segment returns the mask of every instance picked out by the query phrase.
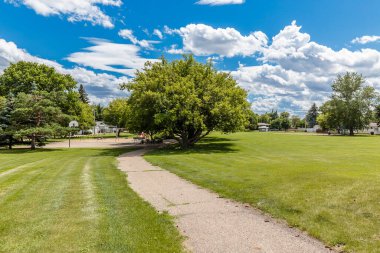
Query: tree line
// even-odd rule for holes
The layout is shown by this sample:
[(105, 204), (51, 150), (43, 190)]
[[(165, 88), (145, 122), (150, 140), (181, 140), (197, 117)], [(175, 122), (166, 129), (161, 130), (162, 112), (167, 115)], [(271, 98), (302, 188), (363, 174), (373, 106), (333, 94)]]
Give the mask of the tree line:
[(373, 87), (365, 85), (366, 81), (362, 75), (353, 72), (349, 72), (343, 75), (339, 75), (333, 83), (331, 87), (332, 93), (329, 99), (318, 108), (315, 102), (302, 120), (299, 116), (292, 116), (287, 112), (283, 112), (279, 114), (275, 111), (259, 115), (252, 112), (250, 118), (250, 129), (257, 129), (258, 122), (270, 124), (272, 129), (281, 130), (287, 130), (290, 128), (312, 128), (316, 125), (320, 126), (324, 132), (328, 132), (335, 131), (340, 134), (354, 135), (356, 131), (362, 130), (367, 128), (371, 122), (380, 124), (380, 114), (379, 95)]
[(150, 139), (175, 138), (184, 149), (193, 145), (213, 131), (228, 133), (246, 129), (255, 130), (259, 122), (271, 124), (271, 128), (282, 130), (300, 127), (312, 127), (318, 123), (326, 130), (336, 130), (344, 134), (346, 130), (353, 136), (355, 130), (364, 129), (372, 120), (380, 118), (380, 106), (377, 106), (378, 96), (373, 87), (365, 86), (365, 79), (357, 73), (347, 73), (337, 78), (332, 85), (332, 96), (319, 109), (314, 103), (304, 119), (286, 112), (274, 111), (260, 115), (256, 114), (251, 110), (246, 91), (240, 87), (229, 73), (217, 71), (210, 62), (205, 64), (196, 61), (192, 55), (186, 55), (181, 59), (169, 62), (164, 58), (155, 63), (147, 62), (142, 70), (138, 71), (132, 81), (120, 85), (120, 89), (129, 91), (129, 97), (115, 99), (105, 108), (100, 105), (91, 106), (85, 89), (69, 75), (58, 73), (54, 68), (41, 64), (22, 61), (11, 65), (0, 76), (0, 143), (6, 143), (11, 148), (14, 143), (27, 138), (33, 148), (45, 138), (51, 136), (65, 136), (72, 130), (67, 127), (70, 120), (77, 120), (82, 130), (92, 129), (96, 120), (103, 120), (107, 123), (137, 133), (144, 132)]

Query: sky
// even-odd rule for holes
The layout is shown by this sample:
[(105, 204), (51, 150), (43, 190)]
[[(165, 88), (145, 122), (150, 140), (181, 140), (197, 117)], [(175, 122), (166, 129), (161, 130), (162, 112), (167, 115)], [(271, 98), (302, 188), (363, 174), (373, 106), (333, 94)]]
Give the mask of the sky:
[(338, 75), (350, 71), (360, 72), (366, 79), (366, 84), (380, 90), (380, 6), (380, 1), (374, 0), (181, 0), (0, 0), (0, 74), (9, 64), (22, 60), (39, 62), (53, 66), (61, 73), (70, 74), (86, 88), (92, 102), (106, 104), (114, 98), (127, 96), (127, 92), (119, 90), (119, 84), (130, 81), (137, 70), (141, 69), (146, 61), (155, 61), (163, 55), (170, 60), (179, 59), (182, 55), (191, 53), (201, 62), (213, 61), (215, 68), (231, 73), (241, 87), (247, 90), (252, 109), (257, 113), (264, 113), (273, 110), (284, 111), (303, 116), (314, 102), (320, 105), (331, 96), (331, 84)]

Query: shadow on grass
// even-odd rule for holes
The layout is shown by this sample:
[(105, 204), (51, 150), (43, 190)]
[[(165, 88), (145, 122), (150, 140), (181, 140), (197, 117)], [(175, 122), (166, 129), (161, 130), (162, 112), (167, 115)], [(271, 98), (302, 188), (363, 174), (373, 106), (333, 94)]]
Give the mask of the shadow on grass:
[(45, 149), (37, 148), (36, 150), (32, 150), (29, 148), (17, 148), (13, 149), (0, 149), (0, 154), (26, 154), (37, 153), (50, 152), (54, 151), (58, 151), (61, 149)]
[(198, 143), (193, 146), (186, 149), (182, 149), (177, 145), (168, 146), (158, 149), (152, 151), (147, 154), (160, 156), (169, 155), (197, 154), (202, 154), (225, 153), (233, 153), (238, 151), (236, 144), (233, 142), (236, 140), (232, 139), (219, 137), (206, 137)]

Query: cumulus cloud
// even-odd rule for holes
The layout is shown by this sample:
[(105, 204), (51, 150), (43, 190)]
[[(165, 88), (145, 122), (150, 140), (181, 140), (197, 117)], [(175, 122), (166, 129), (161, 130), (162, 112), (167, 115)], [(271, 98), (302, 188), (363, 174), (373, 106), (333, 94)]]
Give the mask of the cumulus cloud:
[(88, 38), (88, 41), (94, 45), (86, 48), (81, 52), (77, 52), (72, 54), (66, 58), (71, 62), (95, 69), (100, 70), (114, 72), (122, 74), (129, 76), (134, 76), (136, 70), (143, 68), (145, 62), (149, 60), (149, 61), (154, 62), (158, 60), (154, 59), (148, 59), (141, 57), (139, 53), (141, 49), (137, 46), (132, 44), (120, 44), (111, 42), (107, 40), (100, 39), (94, 38)]
[(24, 5), (34, 10), (37, 14), (45, 16), (50, 16), (54, 15), (63, 16), (67, 17), (68, 21), (73, 22), (84, 21), (89, 22), (94, 25), (100, 25), (107, 28), (113, 28), (114, 25), (110, 17), (103, 12), (99, 7), (99, 5), (104, 6), (114, 6), (118, 7), (122, 5), (122, 0), (6, 0), (4, 1), (13, 4), (17, 6)]
[(134, 35), (132, 30), (128, 29), (123, 29), (119, 31), (118, 35), (124, 39), (130, 40), (134, 45), (138, 45), (144, 48), (148, 48), (149, 49), (151, 48), (151, 44), (149, 41), (145, 40), (138, 40)]
[(100, 102), (105, 103), (109, 102), (113, 98), (125, 96), (125, 92), (119, 90), (119, 84), (124, 83), (129, 81), (129, 78), (124, 76), (118, 77), (105, 73), (96, 73), (81, 67), (65, 68), (60, 64), (56, 62), (31, 55), (26, 50), (19, 48), (15, 43), (6, 41), (4, 39), (0, 39), (0, 75), (11, 63), (15, 63), (19, 61), (28, 61), (46, 64), (55, 68), (60, 73), (72, 75), (77, 82), (83, 84), (90, 96), (91, 102), (96, 103)]
[(363, 37), (358, 37), (351, 41), (354, 44), (366, 44), (374, 42), (380, 41), (380, 36), (361, 36)]
[(340, 50), (334, 50), (328, 47), (312, 41), (309, 34), (301, 32), (302, 27), (297, 25), (295, 21), (292, 24), (286, 27), (273, 37), (271, 43), (266, 47), (262, 47), (261, 55), (257, 60), (262, 63), (257, 66), (240, 66), (237, 70), (230, 72), (238, 81), (240, 85), (247, 89), (250, 94), (251, 101), (253, 102), (253, 109), (259, 112), (264, 112), (270, 109), (288, 110), (296, 114), (304, 114), (314, 101), (320, 104), (327, 100), (331, 92), (331, 84), (338, 74), (343, 74), (348, 71), (353, 71), (361, 73), (367, 78), (367, 84), (379, 89), (380, 87), (380, 52), (376, 50), (368, 48), (356, 51), (352, 51), (344, 48)]
[(191, 53), (198, 56), (206, 56), (215, 54), (217, 55), (229, 57), (238, 56), (249, 56), (261, 51), (263, 47), (265, 47), (268, 41), (267, 36), (263, 33), (259, 31), (250, 34), (246, 36), (242, 35), (240, 32), (233, 28), (214, 28), (210, 26), (202, 24), (190, 24), (185, 27), (174, 30), (167, 27), (165, 29), (166, 33), (171, 34), (175, 33), (181, 35), (183, 42), (183, 51)]
[(244, 0), (201, 0), (197, 2), (197, 4), (204, 5), (210, 5), (214, 6), (223, 5), (240, 4), (242, 4), (246, 1)]

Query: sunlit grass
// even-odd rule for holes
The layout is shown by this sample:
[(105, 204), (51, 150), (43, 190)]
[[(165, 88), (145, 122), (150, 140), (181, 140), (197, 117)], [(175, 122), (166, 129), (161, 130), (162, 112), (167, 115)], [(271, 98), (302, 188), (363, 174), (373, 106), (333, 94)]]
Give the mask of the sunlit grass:
[(147, 160), (204, 187), (209, 188), (223, 196), (251, 204), (279, 218), (285, 219), (291, 225), (305, 230), (310, 234), (330, 245), (356, 252), (379, 252), (380, 246), (380, 138), (375, 136), (346, 137), (334, 136), (320, 136), (300, 134), (268, 133), (239, 133), (230, 135), (215, 134), (190, 150), (165, 149), (156, 151), (145, 156)]
[(86, 149), (71, 150), (45, 150), (32, 152), (24, 150), (0, 151), (0, 252), (177, 252), (181, 251), (181, 238), (173, 224), (171, 218), (166, 214), (158, 214), (153, 208), (134, 193), (128, 186), (125, 175), (116, 168), (116, 156), (128, 150)]

